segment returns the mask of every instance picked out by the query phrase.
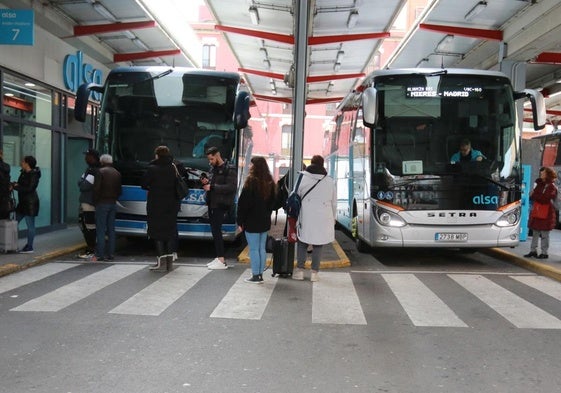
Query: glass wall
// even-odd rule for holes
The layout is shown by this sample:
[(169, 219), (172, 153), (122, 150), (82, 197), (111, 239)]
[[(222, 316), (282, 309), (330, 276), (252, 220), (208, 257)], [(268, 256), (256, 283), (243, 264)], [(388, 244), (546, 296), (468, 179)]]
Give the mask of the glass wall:
[(24, 156), (30, 155), (35, 157), (42, 174), (39, 182), (38, 191), (40, 202), (40, 211), (35, 223), (38, 228), (46, 227), (52, 224), (51, 215), (52, 182), (53, 178), (52, 169), (52, 134), (51, 130), (53, 109), (52, 100), (52, 90), (46, 87), (8, 73), (2, 73), (2, 147), (4, 154), (4, 161), (9, 164), (11, 168), (10, 175), (13, 182), (18, 180), (21, 169), (21, 162)]

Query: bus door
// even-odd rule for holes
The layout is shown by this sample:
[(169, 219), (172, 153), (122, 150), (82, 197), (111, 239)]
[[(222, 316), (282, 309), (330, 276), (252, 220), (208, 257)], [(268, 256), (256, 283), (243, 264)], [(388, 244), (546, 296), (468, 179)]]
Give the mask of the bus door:
[(352, 136), (352, 151), (351, 155), (352, 185), (353, 199), (355, 206), (352, 208), (356, 209), (356, 222), (358, 234), (368, 240), (370, 235), (369, 195), (369, 171), (367, 158), (370, 151), (369, 145), (368, 131), (362, 124), (361, 114), (360, 112), (354, 122), (354, 126)]

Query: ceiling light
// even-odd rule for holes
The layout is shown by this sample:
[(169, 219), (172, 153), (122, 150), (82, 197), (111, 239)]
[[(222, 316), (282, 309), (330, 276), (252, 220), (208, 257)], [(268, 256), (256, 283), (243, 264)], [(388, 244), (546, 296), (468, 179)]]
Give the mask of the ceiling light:
[(144, 42), (142, 42), (139, 38), (136, 38), (132, 39), (132, 41), (137, 47), (145, 51), (148, 51), (149, 49)]
[(336, 61), (334, 62), (338, 63), (342, 63), (341, 62), (344, 56), (345, 52), (341, 50), (340, 49), (337, 53), (336, 57)]
[(12, 93), (5, 93), (4, 96), (8, 97), (12, 97), (15, 95)]
[(98, 2), (96, 2), (92, 4), (92, 5), (96, 12), (107, 19), (114, 22), (118, 19), (102, 4)]
[(352, 10), (349, 15), (347, 22), (347, 27), (350, 29), (354, 28), (356, 26), (358, 19), (358, 10)]
[(248, 11), (249, 11), (250, 18), (253, 25), (258, 25), (260, 21), (259, 15), (257, 7), (253, 6), (250, 6)]
[(28, 82), (24, 83), (25, 86), (29, 87), (33, 87), (37, 86), (35, 84), (30, 82)]
[(440, 41), (436, 47), (436, 51), (438, 52), (442, 52), (445, 51), (450, 43), (451, 43), (454, 38), (454, 35), (448, 34)]
[(333, 69), (336, 73), (337, 72), (339, 71), (341, 67), (341, 63), (337, 62), (334, 65)]
[(487, 2), (485, 1), (479, 1), (469, 12), (465, 14), (465, 20), (469, 20), (473, 18), (483, 11), (487, 6)]

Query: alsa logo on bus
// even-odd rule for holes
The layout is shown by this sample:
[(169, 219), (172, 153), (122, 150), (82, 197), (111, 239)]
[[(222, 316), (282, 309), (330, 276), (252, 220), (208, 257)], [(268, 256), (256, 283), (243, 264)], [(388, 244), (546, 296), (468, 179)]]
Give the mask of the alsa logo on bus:
[[(100, 70), (96, 69), (90, 64), (83, 62), (83, 54), (81, 51), (77, 51), (76, 55), (72, 54), (65, 56), (63, 67), (63, 81), (66, 88), (73, 92), (77, 91), (79, 86), (84, 83), (91, 83), (102, 84), (102, 73)], [(95, 100), (101, 100), (101, 93), (96, 92), (92, 92), (92, 98)]]
[(498, 196), (492, 196), (486, 195), (480, 194), (482, 195), (477, 195), (472, 198), (472, 201), (474, 205), (497, 205), (498, 203)]

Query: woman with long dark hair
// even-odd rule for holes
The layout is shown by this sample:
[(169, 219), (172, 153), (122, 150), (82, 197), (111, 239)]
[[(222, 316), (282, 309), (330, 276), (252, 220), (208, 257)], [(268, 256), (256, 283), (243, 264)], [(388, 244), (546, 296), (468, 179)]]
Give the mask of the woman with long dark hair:
[(238, 201), (237, 220), (240, 230), (244, 231), (249, 248), (252, 276), (244, 281), (251, 283), (263, 283), (263, 272), (265, 268), (266, 258), (266, 245), (267, 233), (271, 226), (272, 205), (275, 197), (275, 184), (266, 161), (264, 157), (256, 156), (251, 159), (249, 174), (245, 182), (240, 196)]
[(177, 234), (177, 214), (179, 209), (180, 203), (176, 195), (176, 171), (171, 153), (167, 146), (158, 146), (155, 150), (155, 160), (152, 161), (143, 179), (142, 188), (148, 190), (147, 203), (148, 236), (155, 241), (157, 253), (157, 263), (149, 268), (152, 270), (161, 271), (167, 271), (172, 270), (173, 256)]
[(27, 243), (20, 252), (23, 253), (34, 253), (33, 245), (35, 234), (35, 217), (38, 216), (40, 204), (37, 189), (41, 177), (41, 173), (36, 160), (33, 156), (25, 156), (21, 162), (21, 171), (17, 182), (13, 184), (13, 188), (18, 192), (18, 204), (16, 208), (16, 216), (18, 223), (23, 219), (25, 219), (28, 231), (27, 234)]

